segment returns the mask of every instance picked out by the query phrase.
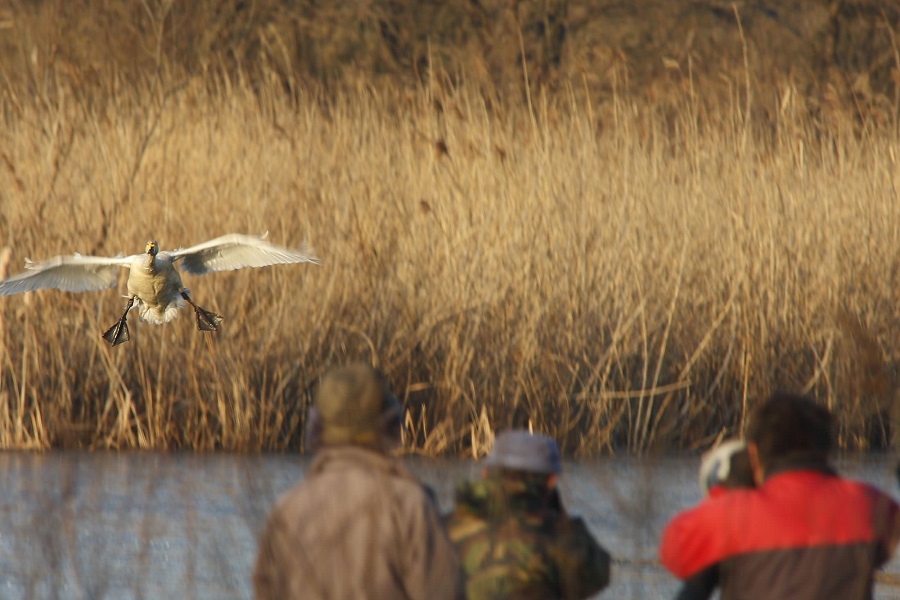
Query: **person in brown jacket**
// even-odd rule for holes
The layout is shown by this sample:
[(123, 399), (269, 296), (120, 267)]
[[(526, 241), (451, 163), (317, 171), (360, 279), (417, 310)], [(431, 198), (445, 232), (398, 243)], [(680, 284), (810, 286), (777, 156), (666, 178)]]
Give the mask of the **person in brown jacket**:
[(367, 365), (356, 364), (335, 369), (324, 375), (315, 394), (308, 431), (316, 450), (303, 481), (280, 498), (268, 518), (260, 538), (253, 576), (254, 599), (261, 600), (330, 599), (419, 600), (460, 599), (464, 597), (461, 567), (442, 523), (432, 496), (399, 460), (386, 454), (399, 440), (402, 406), (390, 392), (382, 374)]

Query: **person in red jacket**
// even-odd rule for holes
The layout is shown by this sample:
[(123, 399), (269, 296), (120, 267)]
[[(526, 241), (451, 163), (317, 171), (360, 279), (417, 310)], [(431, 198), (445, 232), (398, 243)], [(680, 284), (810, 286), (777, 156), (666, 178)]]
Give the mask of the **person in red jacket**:
[(778, 393), (765, 400), (753, 414), (747, 433), (747, 451), (757, 488), (739, 489), (706, 498), (697, 505), (676, 515), (664, 529), (659, 551), (661, 563), (679, 579), (692, 580), (710, 569), (716, 570), (723, 600), (766, 598), (770, 600), (871, 599), (873, 592), (873, 572), (889, 559), (900, 537), (900, 511), (895, 500), (872, 486), (839, 477), (829, 465), (833, 425), (829, 411), (806, 396)]

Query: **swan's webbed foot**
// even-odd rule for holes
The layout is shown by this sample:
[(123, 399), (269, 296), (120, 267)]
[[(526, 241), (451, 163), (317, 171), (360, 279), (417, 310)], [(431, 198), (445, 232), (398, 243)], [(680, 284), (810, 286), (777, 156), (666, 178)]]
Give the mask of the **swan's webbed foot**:
[(130, 336), (126, 319), (123, 315), (115, 324), (102, 334), (102, 337), (113, 347), (119, 344), (126, 342), (130, 340)]
[(184, 299), (189, 302), (194, 309), (197, 320), (198, 329), (202, 331), (216, 331), (218, 326), (224, 319), (222, 316), (198, 306), (192, 300), (186, 290), (180, 292)]
[(197, 319), (198, 329), (202, 331), (216, 331), (219, 324), (223, 321), (223, 317), (215, 313), (206, 310), (198, 306), (195, 306), (195, 311)]
[(103, 339), (107, 341), (113, 347), (130, 340), (130, 336), (127, 321), (127, 314), (134, 304), (134, 297), (129, 299), (122, 317), (112, 326), (102, 334)]

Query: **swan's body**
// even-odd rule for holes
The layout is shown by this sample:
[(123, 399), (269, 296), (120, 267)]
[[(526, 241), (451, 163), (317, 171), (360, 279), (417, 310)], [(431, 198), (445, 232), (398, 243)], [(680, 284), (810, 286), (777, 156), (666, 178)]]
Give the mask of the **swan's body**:
[(185, 304), (180, 292), (184, 287), (180, 275), (175, 268), (171, 257), (164, 253), (160, 253), (155, 256), (148, 253), (133, 257), (127, 282), (128, 296), (138, 299), (137, 307), (141, 319), (154, 324), (166, 323), (177, 317), (179, 311)]
[(292, 250), (270, 244), (261, 236), (230, 234), (184, 249), (160, 252), (155, 241), (148, 242), (144, 253), (125, 257), (58, 256), (40, 263), (26, 262), (26, 271), (0, 282), (0, 296), (44, 289), (56, 289), (73, 292), (97, 291), (115, 286), (119, 268), (130, 268), (127, 286), (129, 299), (123, 317), (103, 335), (113, 346), (129, 340), (126, 318), (128, 312), (136, 303), (141, 319), (154, 324), (164, 324), (174, 319), (187, 300), (194, 307), (200, 330), (215, 330), (222, 317), (198, 307), (191, 299), (175, 266), (178, 262), (183, 271), (194, 274), (291, 263), (318, 262), (306, 249)]

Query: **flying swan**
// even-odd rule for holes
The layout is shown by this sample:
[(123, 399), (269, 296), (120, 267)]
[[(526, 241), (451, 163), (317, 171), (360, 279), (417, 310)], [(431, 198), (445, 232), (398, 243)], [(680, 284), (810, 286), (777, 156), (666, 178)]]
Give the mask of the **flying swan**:
[(180, 261), (181, 270), (194, 275), (252, 267), (309, 262), (319, 264), (318, 259), (307, 250), (305, 244), (297, 251), (274, 245), (265, 240), (266, 234), (259, 236), (228, 234), (188, 248), (161, 252), (156, 241), (152, 240), (147, 243), (143, 254), (128, 256), (104, 257), (76, 255), (70, 256), (57, 256), (38, 264), (26, 259), (25, 271), (0, 282), (0, 296), (10, 295), (43, 289), (56, 289), (72, 292), (96, 291), (115, 287), (119, 267), (130, 268), (127, 284), (127, 302), (121, 318), (101, 336), (113, 346), (129, 341), (130, 337), (126, 319), (128, 313), (136, 304), (141, 319), (154, 324), (164, 324), (175, 318), (186, 301), (191, 304), (196, 314), (198, 329), (204, 331), (215, 331), (224, 318), (195, 304), (174, 265)]

